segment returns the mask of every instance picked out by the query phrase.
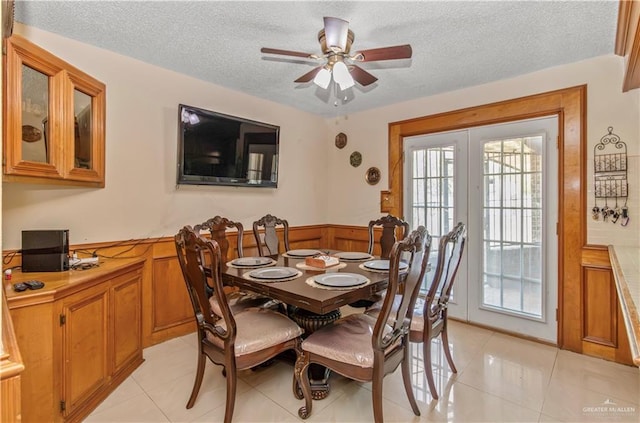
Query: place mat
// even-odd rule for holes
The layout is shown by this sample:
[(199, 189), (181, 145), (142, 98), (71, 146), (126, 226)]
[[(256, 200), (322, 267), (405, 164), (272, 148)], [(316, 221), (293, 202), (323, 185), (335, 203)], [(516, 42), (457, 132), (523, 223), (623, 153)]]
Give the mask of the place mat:
[(270, 259), (271, 260), (269, 263), (252, 266), (242, 265), (237, 265), (233, 264), (233, 260), (226, 263), (227, 268), (228, 267), (240, 269), (253, 269), (265, 267), (273, 266), (278, 263), (277, 262), (276, 260)]
[(340, 262), (339, 264), (332, 266), (324, 268), (310, 266), (303, 262), (301, 263), (297, 263), (296, 266), (298, 269), (314, 271), (328, 271), (336, 269), (341, 269), (347, 266), (347, 263), (344, 263)]
[(267, 279), (255, 278), (249, 275), (250, 272), (247, 272), (242, 275), (243, 278), (249, 280), (258, 282), (267, 283), (281, 282), (293, 280), (301, 276), (303, 272), (299, 270), (297, 270), (295, 275), (290, 276), (290, 277), (278, 279)]
[(367, 278), (367, 282), (356, 286), (348, 287), (334, 287), (326, 286), (316, 283), (313, 276), (308, 278), (307, 278), (305, 282), (310, 286), (316, 288), (328, 290), (351, 290), (369, 285), (371, 282), (371, 280)]

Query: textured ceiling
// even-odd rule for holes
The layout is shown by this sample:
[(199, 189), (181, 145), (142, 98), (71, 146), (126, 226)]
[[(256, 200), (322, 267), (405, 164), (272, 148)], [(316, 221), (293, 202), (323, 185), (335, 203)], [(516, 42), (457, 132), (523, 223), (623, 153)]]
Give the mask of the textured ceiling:
[[(17, 1), (15, 15), (17, 21), (223, 86), (327, 117), (355, 112), (498, 80), (592, 57), (613, 53), (618, 9), (618, 1), (467, 1), (375, 2), (323, 1), (254, 2), (236, 1)], [(380, 79), (368, 87), (354, 86), (336, 100), (335, 90), (322, 90), (312, 83), (296, 84), (294, 80), (318, 65), (316, 61), (261, 54), (260, 47), (268, 47), (320, 54), (317, 34), (323, 25), (323, 15), (347, 19), (355, 35), (352, 51), (411, 43), (413, 50), (413, 59), (362, 63), (362, 67)]]

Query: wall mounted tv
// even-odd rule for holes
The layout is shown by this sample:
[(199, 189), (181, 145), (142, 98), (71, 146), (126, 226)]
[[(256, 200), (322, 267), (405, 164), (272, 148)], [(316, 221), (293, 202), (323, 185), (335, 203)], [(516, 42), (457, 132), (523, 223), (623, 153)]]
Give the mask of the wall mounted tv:
[(179, 109), (179, 118), (177, 184), (208, 185), (223, 185), (257, 187), (277, 187), (278, 172), (279, 126), (254, 121), (180, 104)]

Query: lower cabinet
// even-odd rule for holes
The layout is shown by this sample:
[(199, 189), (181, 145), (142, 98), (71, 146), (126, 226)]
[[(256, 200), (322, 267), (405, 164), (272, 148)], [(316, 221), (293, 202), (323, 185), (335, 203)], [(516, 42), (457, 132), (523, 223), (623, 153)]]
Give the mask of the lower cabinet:
[(33, 296), (31, 303), (29, 297), (9, 298), (9, 308), (13, 319), (16, 336), (22, 354), (25, 367), (22, 380), (22, 422), (80, 422), (127, 377), (142, 363), (142, 260), (132, 264), (108, 267), (82, 283), (85, 287), (80, 288), (69, 282), (70, 289), (59, 289), (50, 293), (49, 300)]
[(102, 284), (84, 291), (61, 300), (60, 324), (62, 329), (62, 370), (63, 394), (61, 398), (61, 410), (65, 416), (71, 415), (107, 384), (109, 377), (108, 357), (110, 348), (108, 329), (109, 289)]

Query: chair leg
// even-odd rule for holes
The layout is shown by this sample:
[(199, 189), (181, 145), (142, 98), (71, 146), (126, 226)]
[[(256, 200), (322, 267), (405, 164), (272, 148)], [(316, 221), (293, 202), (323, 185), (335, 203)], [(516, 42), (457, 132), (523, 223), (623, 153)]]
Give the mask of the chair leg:
[(199, 355), (198, 360), (195, 380), (191, 395), (188, 401), (186, 408), (188, 409), (192, 408), (198, 395), (201, 385), (203, 378), (205, 367), (206, 362), (206, 358), (205, 354), (201, 351), (199, 351)]
[(407, 339), (407, 346), (405, 349), (404, 357), (401, 368), (402, 370), (403, 381), (406, 393), (413, 411), (416, 416), (420, 416), (420, 411), (416, 401), (411, 383), (410, 370), (409, 365), (410, 349), (410, 345)]
[(303, 351), (296, 361), (294, 371), (302, 389), (302, 394), (305, 401), (305, 405), (299, 409), (298, 414), (302, 419), (306, 419), (310, 416), (312, 409), (312, 394), (309, 376), (309, 371), (310, 360), (309, 353)]
[(300, 375), (295, 366), (298, 364), (298, 360), (300, 360), (302, 355), (301, 342), (300, 338), (297, 338), (294, 348), (293, 348), (296, 355), (296, 362), (294, 363), (293, 382), (293, 393), (295, 398), (301, 400), (299, 399), (304, 399), (304, 395), (302, 389)]
[(431, 339), (427, 339), (423, 341), (423, 351), (424, 369), (427, 379), (430, 391), (433, 399), (439, 399), (438, 394), (435, 386), (433, 374), (433, 370), (431, 358)]
[(450, 368), (453, 373), (457, 373), (457, 370), (454, 364), (449, 345), (448, 338), (447, 324), (445, 319), (443, 328), (441, 334), (441, 338), (445, 355)]
[(226, 376), (226, 387), (227, 389), (225, 410), (224, 423), (231, 423), (234, 410), (235, 402), (236, 390), (237, 374), (236, 370), (235, 363), (228, 363), (225, 367), (227, 375)]
[(374, 373), (372, 381), (372, 398), (374, 417), (374, 423), (383, 423), (383, 400), (382, 396), (383, 382), (384, 375), (382, 369), (378, 369), (378, 371)]

